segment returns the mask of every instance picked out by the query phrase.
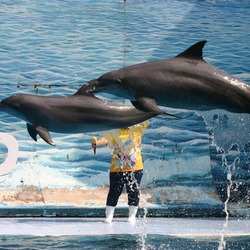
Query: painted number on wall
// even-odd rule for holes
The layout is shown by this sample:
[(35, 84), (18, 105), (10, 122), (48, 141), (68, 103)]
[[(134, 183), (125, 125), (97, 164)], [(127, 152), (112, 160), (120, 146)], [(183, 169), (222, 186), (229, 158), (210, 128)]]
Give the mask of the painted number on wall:
[(8, 153), (6, 158), (4, 162), (0, 164), (0, 176), (5, 175), (11, 172), (15, 166), (17, 161), (19, 149), (17, 140), (11, 135), (7, 133), (0, 132), (0, 143), (4, 144), (7, 148), (8, 149)]

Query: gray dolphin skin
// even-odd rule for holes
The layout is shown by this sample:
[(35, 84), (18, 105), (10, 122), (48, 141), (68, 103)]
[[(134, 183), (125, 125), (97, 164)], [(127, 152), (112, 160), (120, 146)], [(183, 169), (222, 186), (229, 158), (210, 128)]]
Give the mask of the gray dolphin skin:
[(160, 105), (175, 108), (191, 110), (203, 111), (215, 109), (224, 109), (231, 112), (244, 113), (250, 113), (250, 86), (219, 69), (203, 60), (203, 47), (207, 41), (203, 40), (193, 45), (183, 52), (178, 55), (174, 58), (143, 63), (130, 66), (104, 74), (97, 79), (91, 80), (80, 88), (76, 94), (105, 92), (113, 94), (117, 96), (129, 99), (136, 108), (145, 111), (152, 111), (162, 115), (163, 111), (157, 106)]
[(60, 133), (81, 133), (101, 131), (128, 127), (156, 116), (156, 114), (152, 112), (143, 112), (134, 108), (133, 106), (128, 106), (120, 105), (110, 102), (104, 101), (92, 95), (83, 95), (64, 97), (51, 97), (22, 94), (18, 94), (8, 97), (0, 102), (0, 110), (27, 122), (27, 128), (28, 132), (33, 139), (37, 142), (37, 133), (46, 142), (53, 146), (55, 145), (51, 138), (49, 131)]

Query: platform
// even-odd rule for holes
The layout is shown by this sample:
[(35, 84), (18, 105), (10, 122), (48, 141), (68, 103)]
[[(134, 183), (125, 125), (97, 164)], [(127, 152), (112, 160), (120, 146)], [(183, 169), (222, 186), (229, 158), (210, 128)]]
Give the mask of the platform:
[(214, 236), (222, 234), (226, 236), (250, 236), (250, 219), (239, 219), (231, 218), (228, 222), (223, 218), (142, 218), (138, 218), (136, 224), (131, 224), (126, 221), (126, 218), (114, 218), (113, 223), (107, 224), (103, 222), (103, 218), (1, 218), (0, 235), (29, 235), (44, 236), (81, 235), (88, 236), (93, 235), (134, 234), (150, 234), (174, 236), (181, 236), (185, 237), (192, 236)]

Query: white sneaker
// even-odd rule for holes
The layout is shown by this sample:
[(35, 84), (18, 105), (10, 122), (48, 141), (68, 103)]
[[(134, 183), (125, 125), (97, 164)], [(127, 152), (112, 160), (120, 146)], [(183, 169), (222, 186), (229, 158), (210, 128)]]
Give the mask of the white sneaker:
[(136, 220), (136, 216), (138, 208), (138, 206), (129, 206), (129, 215), (128, 222), (134, 223)]
[(106, 220), (105, 218), (104, 223), (111, 223), (114, 215), (115, 207), (109, 206), (107, 206), (106, 209)]

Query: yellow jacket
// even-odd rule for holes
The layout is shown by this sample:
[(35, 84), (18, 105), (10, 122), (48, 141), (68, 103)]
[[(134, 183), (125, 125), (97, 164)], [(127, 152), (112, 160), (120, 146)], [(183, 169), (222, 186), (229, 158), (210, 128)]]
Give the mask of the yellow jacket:
[(143, 169), (143, 164), (142, 160), (141, 151), (142, 136), (149, 124), (149, 121), (147, 121), (137, 124), (128, 128), (123, 128), (118, 130), (106, 132), (102, 135), (108, 142), (108, 148), (113, 149), (113, 153), (111, 163), (110, 172), (132, 171), (141, 170)]

